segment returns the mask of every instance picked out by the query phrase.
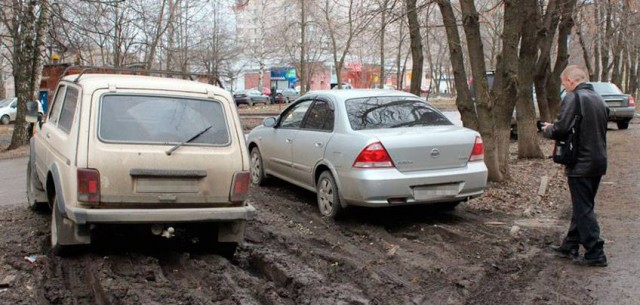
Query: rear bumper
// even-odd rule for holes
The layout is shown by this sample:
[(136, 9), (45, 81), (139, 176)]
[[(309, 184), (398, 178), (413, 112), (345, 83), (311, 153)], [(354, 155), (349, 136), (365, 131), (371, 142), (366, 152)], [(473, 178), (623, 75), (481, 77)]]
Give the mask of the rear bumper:
[(629, 120), (633, 118), (635, 114), (635, 107), (609, 107), (609, 115), (608, 120), (611, 121)]
[[(390, 169), (353, 171), (340, 177), (341, 192), (344, 200), (348, 205), (353, 205), (371, 207), (383, 207), (399, 205), (422, 204), (441, 202), (455, 202), (479, 196), (484, 192), (487, 182), (488, 172), (484, 162), (469, 162), (465, 167), (454, 169), (430, 170), (411, 172), (401, 172), (394, 168)], [(457, 189), (445, 191), (436, 190), (424, 192), (418, 197), (416, 190), (421, 187), (425, 188), (452, 183), (457, 184)], [(400, 204), (389, 204), (389, 198), (403, 198), (404, 202)]]
[(66, 207), (66, 216), (78, 224), (105, 223), (149, 223), (172, 222), (228, 222), (253, 219), (256, 215), (256, 209), (248, 203), (246, 206), (240, 207), (214, 208), (194, 208), (172, 209), (88, 209), (76, 207)]

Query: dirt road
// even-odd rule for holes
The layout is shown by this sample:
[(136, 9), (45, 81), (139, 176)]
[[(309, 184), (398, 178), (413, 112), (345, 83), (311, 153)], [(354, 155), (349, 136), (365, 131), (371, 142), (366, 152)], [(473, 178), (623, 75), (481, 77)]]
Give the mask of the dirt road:
[[(462, 205), (452, 213), (417, 207), (390, 209), (354, 209), (345, 220), (334, 222), (319, 217), (313, 194), (277, 180), (266, 187), (252, 189), (250, 200), (259, 211), (257, 219), (249, 224), (246, 240), (232, 260), (190, 249), (188, 241), (153, 238), (149, 235), (135, 235), (130, 232), (96, 232), (95, 243), (75, 257), (61, 258), (49, 254), (49, 215), (30, 213), (20, 204), (0, 205), (0, 304), (339, 304), (636, 304), (640, 297), (640, 263), (635, 259), (639, 242), (638, 180), (640, 172), (634, 169), (636, 144), (640, 142), (640, 126), (633, 123), (627, 131), (609, 130), (610, 172), (604, 179), (598, 198), (597, 209), (610, 261), (608, 269), (580, 268), (553, 256), (548, 249), (549, 244), (558, 242), (568, 223), (568, 193), (560, 167), (547, 160), (514, 161), (511, 168), (514, 178), (509, 184), (493, 184), (484, 197)], [(550, 181), (542, 196), (537, 196), (544, 176)], [(15, 180), (23, 181), (24, 177), (13, 176)]]

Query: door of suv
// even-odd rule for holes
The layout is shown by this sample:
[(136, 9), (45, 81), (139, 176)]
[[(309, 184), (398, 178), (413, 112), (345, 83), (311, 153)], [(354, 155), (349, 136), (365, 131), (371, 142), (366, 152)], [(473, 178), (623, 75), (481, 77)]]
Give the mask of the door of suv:
[(43, 169), (50, 170), (55, 165), (59, 172), (59, 181), (61, 187), (65, 189), (65, 200), (72, 200), (69, 196), (73, 191), (76, 173), (75, 169), (76, 165), (77, 133), (76, 114), (79, 104), (80, 92), (80, 88), (76, 86), (67, 84), (59, 87), (57, 94), (48, 119), (42, 126), (41, 130), (38, 134), (43, 146), (41, 149), (45, 151), (44, 160), (40, 159), (40, 163), (44, 161), (46, 165)]
[(71, 135), (73, 122), (75, 116), (77, 101), (79, 97), (79, 88), (75, 87), (67, 90), (68, 86), (65, 84), (60, 84), (57, 89), (54, 99), (47, 117), (38, 130), (35, 135), (36, 139), (34, 143), (36, 169), (42, 179), (51, 167), (52, 163), (59, 163), (59, 165), (68, 166), (72, 164), (72, 160), (75, 160), (75, 137)]

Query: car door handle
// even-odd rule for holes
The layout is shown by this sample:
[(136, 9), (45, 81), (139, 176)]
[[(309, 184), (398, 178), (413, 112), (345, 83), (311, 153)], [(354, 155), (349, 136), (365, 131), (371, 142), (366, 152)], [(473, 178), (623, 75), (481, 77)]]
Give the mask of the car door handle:
[(294, 141), (290, 138), (288, 138), (284, 141), (287, 143), (288, 143), (288, 144), (293, 142)]
[(316, 142), (315, 145), (316, 147), (321, 148), (323, 145), (324, 144), (320, 142)]

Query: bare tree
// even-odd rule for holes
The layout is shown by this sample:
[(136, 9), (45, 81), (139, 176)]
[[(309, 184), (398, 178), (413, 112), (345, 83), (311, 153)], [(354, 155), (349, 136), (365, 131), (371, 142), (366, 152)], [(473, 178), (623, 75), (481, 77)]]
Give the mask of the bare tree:
[(44, 0), (37, 1), (33, 0), (26, 1), (14, 0), (1, 10), (0, 19), (7, 31), (10, 39), (13, 74), (18, 103), (16, 120), (11, 142), (7, 149), (9, 150), (17, 148), (28, 141), (27, 129), (21, 127), (25, 125), (25, 101), (37, 101), (42, 68), (42, 54), (44, 54), (44, 37), (47, 29), (50, 7), (48, 1)]
[(347, 56), (351, 50), (352, 43), (355, 38), (363, 32), (373, 19), (373, 15), (370, 11), (366, 2), (362, 0), (324, 0), (319, 9), (322, 13), (324, 17), (324, 24), (330, 40), (330, 45), (337, 77), (337, 84), (338, 88), (342, 89), (342, 82), (341, 73)]
[(420, 94), (423, 72), (424, 55), (423, 53), (422, 38), (420, 32), (420, 26), (417, 9), (416, 0), (405, 0), (406, 11), (408, 23), (410, 40), (412, 59), (413, 64), (412, 69), (412, 74), (410, 86), (410, 92), (419, 96)]

